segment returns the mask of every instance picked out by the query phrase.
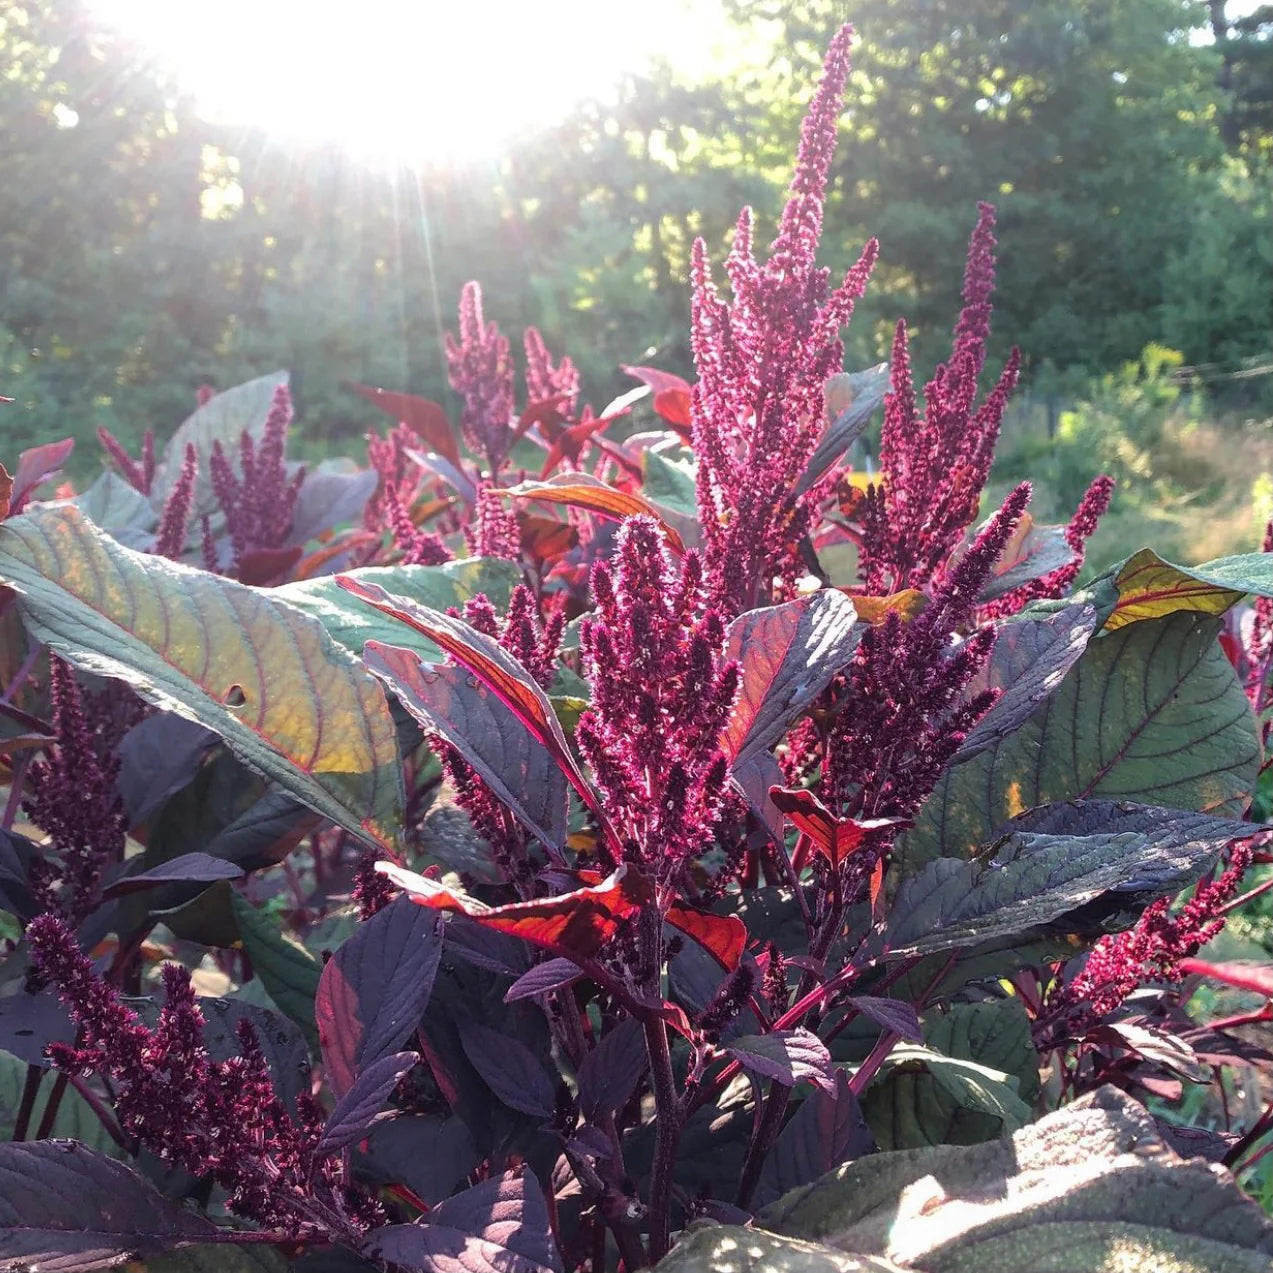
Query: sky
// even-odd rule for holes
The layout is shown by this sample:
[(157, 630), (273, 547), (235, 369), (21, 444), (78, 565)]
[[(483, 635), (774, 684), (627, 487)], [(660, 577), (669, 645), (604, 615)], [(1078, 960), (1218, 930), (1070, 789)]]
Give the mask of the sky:
[(644, 0), (639, 7), (604, 0), (357, 0), (352, 4), (323, 0), (90, 0), (99, 14), (165, 63), (208, 115), (226, 123), (262, 125), (274, 134), (308, 140), (334, 140), (366, 160), (484, 158), (525, 129), (561, 119), (579, 100), (607, 94), (622, 72), (641, 69), (653, 55), (666, 55), (677, 69), (692, 76), (704, 69), (730, 35), (719, 0)]

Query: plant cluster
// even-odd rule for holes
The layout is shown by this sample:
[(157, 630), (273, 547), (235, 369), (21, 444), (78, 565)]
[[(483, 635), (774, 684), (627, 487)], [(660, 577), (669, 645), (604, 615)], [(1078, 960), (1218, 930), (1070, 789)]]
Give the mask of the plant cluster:
[[(1094, 481), (1066, 526), (1035, 524), (1026, 483), (988, 510), (982, 496), (1019, 360), (986, 370), (995, 274), (994, 209), (978, 208), (950, 355), (918, 392), (902, 323), (887, 366), (847, 374), (840, 336), (876, 260), (873, 242), (838, 282), (815, 261), (852, 32), (833, 40), (806, 121), (786, 212), (763, 261), (742, 214), (718, 292), (701, 242), (693, 250), (694, 384), (652, 367), (628, 368), (641, 387), (598, 411), (581, 402), (576, 369), (529, 330), (520, 384), (511, 346), (470, 284), (446, 355), (461, 414), (409, 394), (351, 383), (395, 423), (368, 441), (368, 466), (289, 462), (292, 399), (280, 373), (201, 400), (162, 451), (148, 434), (140, 460), (105, 433), (106, 471), (89, 489), (33, 499), (67, 457), (67, 444), (36, 447), (0, 478), (0, 754), (7, 772), (0, 865), (7, 948), (0, 970), (0, 1268), (92, 1269), (131, 1260), (251, 1259), (270, 1267), (543, 1273), (759, 1267), (804, 1255), (809, 1267), (911, 1270), (1046, 1268), (1266, 1268), (1273, 1229), (1224, 1172), (1174, 1155), (1246, 1169), (1272, 1145), (1273, 1109), (1249, 1126), (1183, 1137), (1140, 1107), (1267, 1054), (1244, 1030), (1269, 1012), (1195, 1023), (1184, 1009), (1199, 976), (1250, 986), (1253, 974), (1198, 957), (1252, 886), (1268, 829), (1247, 819), (1273, 717), (1273, 547), (1186, 570), (1144, 549), (1076, 591), (1086, 545), (1114, 491)], [(856, 443), (883, 405), (879, 469), (865, 468)], [(941, 1200), (919, 1196), (936, 1156), (950, 1168)], [(880, 1223), (895, 1204), (915, 1227)], [(621, 431), (641, 403), (654, 417)]]

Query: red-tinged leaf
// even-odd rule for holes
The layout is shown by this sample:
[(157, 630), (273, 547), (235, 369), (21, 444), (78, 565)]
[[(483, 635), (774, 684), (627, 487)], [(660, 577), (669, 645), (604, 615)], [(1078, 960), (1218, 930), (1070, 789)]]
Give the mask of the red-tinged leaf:
[(206, 1218), (161, 1196), (140, 1174), (123, 1164), (69, 1139), (0, 1144), (0, 1269), (47, 1270), (51, 1273), (77, 1273), (130, 1260), (145, 1260), (173, 1248), (214, 1237), (219, 1230)]
[(626, 374), (643, 382), (655, 394), (670, 391), (679, 391), (689, 394), (693, 387), (679, 375), (643, 365), (625, 365), (620, 367)]
[(360, 1072), (384, 1057), (396, 1053), (417, 1026), (430, 998), (443, 946), (442, 920), (409, 904), (405, 899), (399, 899), (362, 924), (324, 965), (315, 998), (314, 1010), (328, 1082), (338, 1099), (351, 1090)]
[(408, 1051), (381, 1056), (359, 1074), (350, 1088), (337, 1102), (326, 1122), (314, 1150), (316, 1157), (328, 1156), (363, 1138), (375, 1122), (379, 1121), (384, 1104), (400, 1081), (419, 1061), (419, 1053)]
[(547, 399), (540, 400), (529, 403), (518, 418), (513, 435), (519, 439), (530, 427), (547, 428), (550, 432), (567, 421), (569, 417), (561, 409), (569, 399), (569, 394), (560, 394)]
[(832, 1095), (836, 1090), (836, 1070), (826, 1046), (810, 1031), (802, 1029), (780, 1030), (761, 1035), (740, 1036), (724, 1049), (749, 1073), (773, 1079), (792, 1087), (801, 1080), (808, 1080)]
[(299, 561), (293, 573), (295, 580), (304, 580), (322, 575), (327, 567), (354, 552), (379, 542), (381, 537), (373, 532), (359, 529), (352, 529), (335, 536), (332, 540)]
[(622, 866), (601, 883), (550, 898), (491, 907), (428, 878), (382, 861), (375, 868), (404, 890), (417, 905), (463, 914), (486, 927), (512, 935), (567, 958), (589, 960), (616, 934), (619, 923), (653, 900), (649, 882), (626, 866)]
[(655, 394), (653, 404), (655, 411), (676, 430), (681, 437), (688, 440), (692, 424), (692, 398), (688, 391), (677, 389), (670, 389)]
[(1196, 975), (1241, 989), (1273, 998), (1273, 964), (1258, 964), (1235, 962), (1216, 963), (1194, 958), (1187, 958), (1180, 961), (1180, 970), (1187, 975)]
[(75, 441), (72, 437), (25, 450), (20, 455), (17, 469), (11, 480), (8, 515), (16, 515), (21, 512), (39, 487), (56, 476), (74, 448)]
[(6, 518), (9, 514), (14, 486), (14, 480), (2, 464), (0, 464), (0, 520)]
[(629, 1017), (607, 1031), (596, 1046), (584, 1056), (578, 1072), (579, 1106), (587, 1119), (594, 1120), (602, 1115), (617, 1113), (626, 1105), (648, 1068), (648, 1056), (640, 1023)]
[(508, 1003), (565, 988), (581, 978), (581, 971), (573, 961), (565, 958), (552, 958), (537, 965), (519, 977), (504, 995), (504, 1002)]
[(172, 859), (165, 863), (134, 875), (125, 876), (110, 883), (103, 891), (103, 898), (108, 899), (170, 883), (211, 883), (221, 879), (236, 879), (243, 875), (242, 869), (237, 865), (202, 852), (192, 852)]
[(889, 818), (864, 820), (835, 817), (810, 790), (772, 787), (769, 792), (770, 799), (791, 821), (796, 828), (810, 838), (816, 848), (833, 866), (837, 866), (860, 847), (870, 833), (903, 824), (903, 820)]
[(618, 490), (586, 473), (558, 474), (547, 481), (527, 482), (497, 491), (501, 496), (519, 499), (531, 499), (581, 508), (607, 519), (619, 521), (634, 515), (646, 515), (658, 521), (673, 551), (680, 554), (686, 550), (679, 534), (663, 520), (656, 508), (638, 494)]
[(892, 614), (896, 614), (902, 622), (910, 622), (927, 608), (928, 598), (917, 589), (908, 589), (885, 596), (855, 594), (847, 589), (842, 589), (853, 603), (859, 620), (874, 626), (880, 625)]
[[(413, 448), (404, 448), (404, 455), (424, 471), (440, 479), (452, 487), (460, 496), (466, 504), (473, 505), (477, 497), (477, 488), (457, 465), (435, 451), (423, 452)], [(419, 526), (420, 521), (414, 509), (413, 518)]]
[(432, 641), (473, 674), (510, 708), (542, 746), (546, 747), (570, 783), (594, 812), (600, 814), (597, 798), (574, 761), (550, 700), (526, 669), (496, 641), (460, 620), (388, 593), (382, 588), (342, 574), (335, 579), (340, 587)]
[(883, 1028), (894, 1033), (902, 1040), (920, 1044), (924, 1042), (923, 1029), (915, 1009), (910, 1003), (900, 1000), (867, 996), (854, 996), (846, 1002), (862, 1015)]
[(457, 749), (499, 798), (540, 841), (559, 852), (564, 848), (567, 830), (568, 794), (565, 777), (549, 751), (505, 702), (463, 668), (424, 662), (416, 652), (369, 639), (364, 648), (364, 662), (427, 732), (441, 735)]
[(747, 928), (737, 916), (722, 916), (694, 909), (681, 902), (673, 902), (665, 918), (667, 923), (690, 937), (705, 949), (728, 971), (736, 969), (743, 955), (748, 938)]
[(460, 1024), (460, 1038), (465, 1054), (484, 1082), (501, 1102), (510, 1108), (538, 1118), (551, 1118), (556, 1102), (555, 1083), (534, 1053), (518, 1040), (502, 1032), (469, 1022)]
[(576, 526), (553, 518), (543, 517), (518, 510), (516, 516), (520, 532), (520, 548), (540, 569), (558, 561), (579, 544), (579, 533)]
[(343, 381), (344, 386), (357, 393), (378, 409), (397, 421), (404, 422), (429, 443), (430, 447), (458, 467), (460, 463), (460, 456), (454, 432), (445, 411), (438, 403), (414, 395), (390, 391), (350, 381)]
[(297, 545), (287, 548), (262, 548), (246, 553), (241, 560), (238, 575), (239, 581), (250, 586), (265, 587), (279, 583), (286, 579), (303, 555), (303, 546)]
[(732, 765), (773, 745), (797, 717), (848, 663), (860, 638), (854, 607), (847, 597), (835, 590), (822, 590), (810, 596), (776, 606), (750, 611), (735, 619), (728, 628), (725, 657), (739, 662), (743, 677), (739, 696), (719, 743)]
[(588, 411), (582, 420), (563, 429), (553, 441), (540, 473), (540, 481), (548, 479), (564, 459), (569, 459), (574, 465), (578, 463), (585, 447), (596, 435), (607, 427), (615, 417), (609, 416), (594, 417)]

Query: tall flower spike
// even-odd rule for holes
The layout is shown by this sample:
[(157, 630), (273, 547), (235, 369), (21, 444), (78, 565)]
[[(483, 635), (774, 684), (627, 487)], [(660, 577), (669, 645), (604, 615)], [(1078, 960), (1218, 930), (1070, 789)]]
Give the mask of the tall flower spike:
[(956, 325), (951, 358), (937, 369), (925, 388), (922, 412), (915, 396), (906, 326), (899, 322), (895, 334), (891, 365), (891, 391), (886, 398), (880, 457), (883, 482), (869, 489), (863, 511), (862, 573), (868, 592), (884, 595), (908, 588), (925, 588), (933, 581), (977, 515), (981, 493), (988, 477), (1002, 417), (1018, 376), (1021, 356), (1014, 349), (996, 384), (979, 409), (975, 406), (979, 376), (984, 366), (994, 284), (994, 208), (982, 202), (970, 243), (963, 289), (963, 309)]
[(474, 453), (486, 459), (493, 475), (502, 467), (513, 441), (513, 370), (508, 341), (493, 322), (486, 323), (483, 316), (481, 290), (477, 282), (468, 282), (462, 290), (459, 309), (459, 337), (446, 336), (446, 351), (451, 386), (463, 399), (461, 427), (465, 441)]
[(611, 564), (599, 563), (592, 574), (596, 610), (581, 626), (581, 652), (593, 699), (577, 725), (576, 738), (604, 799), (607, 814), (618, 829), (627, 860), (645, 866), (661, 883), (684, 882), (684, 865), (709, 847), (726, 796), (727, 767), (717, 741), (740, 685), (738, 667), (722, 657), (725, 629), (721, 612), (708, 606), (701, 561), (690, 552), (678, 566), (672, 561), (656, 522), (637, 516), (622, 523)]
[(187, 444), (181, 474), (172, 487), (165, 501), (154, 548), (155, 554), (174, 560), (180, 560), (185, 548), (190, 517), (194, 499), (198, 468), (197, 450), (193, 444)]
[(741, 213), (726, 266), (734, 297), (727, 305), (715, 289), (703, 241), (695, 241), (692, 253), (692, 346), (698, 378), (692, 396), (693, 444), (698, 460), (698, 498), (711, 594), (732, 615), (768, 597), (776, 575), (793, 576), (798, 566), (797, 550), (821, 498), (821, 483), (797, 496), (794, 492), (819, 439), (823, 424), (823, 388), (828, 378), (844, 369), (840, 334), (864, 289), (878, 249), (873, 239), (837, 288), (831, 289), (829, 272), (815, 265), (829, 171), (849, 65), (852, 28), (845, 25), (832, 41), (819, 85), (804, 122), (797, 164), (779, 229), (764, 266), (754, 260), (751, 210)]
[(451, 560), (452, 554), (439, 535), (416, 528), (407, 508), (403, 504), (397, 488), (392, 482), (384, 488), (383, 499), (386, 519), (395, 545), (403, 554), (402, 565), (436, 565)]
[(143, 437), (141, 461), (134, 460), (115, 436), (105, 426), (98, 426), (97, 433), (99, 442), (114, 462), (127, 482), (142, 494), (149, 495), (152, 488), (155, 470), (154, 431), (147, 429)]
[(568, 356), (563, 356), (558, 363), (554, 364), (542, 337), (535, 327), (525, 329), (523, 340), (526, 357), (525, 381), (529, 402), (543, 401), (555, 398), (565, 398), (559, 407), (563, 415), (571, 418), (576, 410), (580, 389), (580, 375)]

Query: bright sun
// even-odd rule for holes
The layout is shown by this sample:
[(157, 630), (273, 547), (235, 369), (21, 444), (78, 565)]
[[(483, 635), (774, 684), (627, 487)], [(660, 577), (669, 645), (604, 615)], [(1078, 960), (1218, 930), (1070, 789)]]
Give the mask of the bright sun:
[(646, 0), (637, 8), (609, 0), (189, 0), (91, 0), (98, 13), (165, 63), (209, 115), (225, 122), (257, 125), (292, 139), (334, 141), (366, 160), (392, 161), (469, 159), (489, 156), (525, 129), (558, 120), (583, 98), (607, 95), (620, 73), (640, 69), (653, 54), (665, 55), (680, 68), (720, 30), (720, 0)]

